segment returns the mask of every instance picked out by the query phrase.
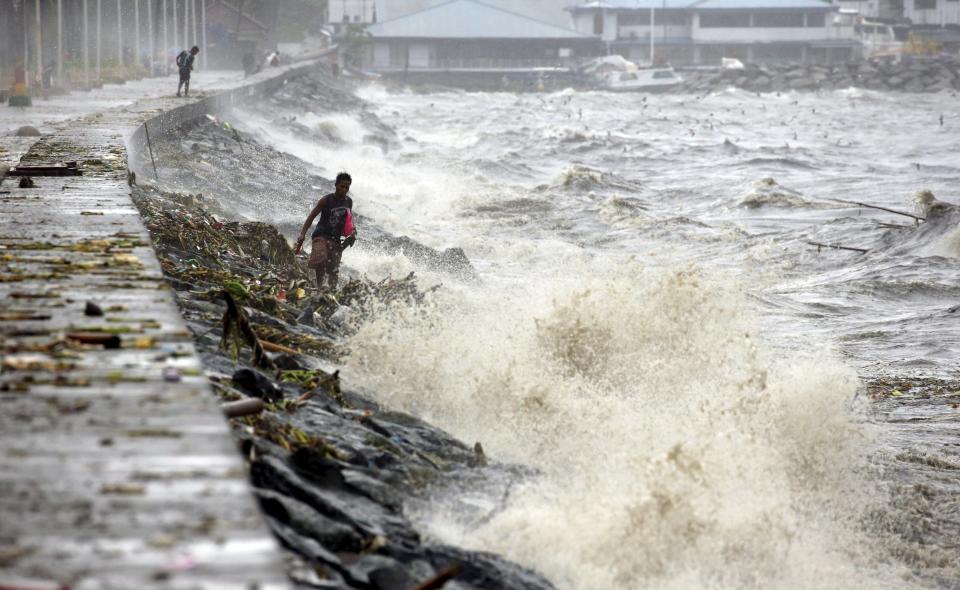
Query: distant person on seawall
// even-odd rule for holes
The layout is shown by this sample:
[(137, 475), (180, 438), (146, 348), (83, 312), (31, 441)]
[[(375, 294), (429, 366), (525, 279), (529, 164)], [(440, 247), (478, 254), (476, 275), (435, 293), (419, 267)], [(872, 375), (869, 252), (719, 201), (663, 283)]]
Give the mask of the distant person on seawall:
[(199, 47), (194, 46), (188, 51), (184, 50), (177, 56), (176, 61), (179, 71), (179, 83), (176, 96), (181, 97), (181, 87), (184, 91), (182, 96), (188, 96), (191, 74), (193, 67), (195, 57), (200, 51)]
[[(342, 171), (335, 179), (335, 192), (326, 195), (320, 199), (307, 218), (302, 228), (294, 249), (295, 254), (300, 254), (307, 231), (319, 214), (320, 219), (312, 235), (312, 249), (308, 266), (315, 270), (318, 290), (324, 289), (324, 280), (328, 280), (330, 290), (336, 289), (339, 277), (339, 269), (343, 250), (354, 245), (357, 233), (353, 222), (352, 207), (352, 199), (348, 195), (352, 182), (351, 175)], [(341, 243), (341, 236), (346, 238)]]

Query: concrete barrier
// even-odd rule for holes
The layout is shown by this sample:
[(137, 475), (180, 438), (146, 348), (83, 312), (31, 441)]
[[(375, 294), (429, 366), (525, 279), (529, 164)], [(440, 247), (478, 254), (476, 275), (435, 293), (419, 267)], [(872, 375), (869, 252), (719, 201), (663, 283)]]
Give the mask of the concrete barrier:
[[(162, 112), (144, 121), (131, 135), (126, 141), (128, 168), (139, 176), (152, 178), (154, 176), (149, 160), (147, 136), (156, 137), (176, 132), (182, 127), (198, 120), (208, 114), (219, 114), (234, 106), (253, 101), (271, 94), (288, 82), (321, 67), (327, 61), (324, 56), (300, 63), (286, 66), (276, 71), (267, 70), (241, 82), (234, 87), (218, 91), (214, 94)], [(324, 55), (337, 50), (335, 47), (328, 50)]]

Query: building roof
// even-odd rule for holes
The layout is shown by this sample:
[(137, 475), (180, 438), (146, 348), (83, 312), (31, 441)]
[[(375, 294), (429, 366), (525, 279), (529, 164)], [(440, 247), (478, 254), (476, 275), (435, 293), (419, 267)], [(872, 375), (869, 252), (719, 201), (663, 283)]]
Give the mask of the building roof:
[(577, 11), (588, 11), (600, 9), (626, 10), (649, 9), (664, 9), (723, 10), (739, 10), (750, 9), (759, 10), (784, 9), (788, 10), (803, 9), (808, 10), (813, 9), (832, 10), (832, 6), (828, 0), (592, 0), (592, 1), (575, 5), (570, 10)]
[[(486, 4), (528, 16), (541, 21), (563, 27), (571, 27), (570, 15), (565, 9), (570, 5), (576, 3), (576, 0), (480, 0)], [(377, 16), (380, 23), (395, 19), (407, 14), (428, 8), (442, 3), (447, 0), (375, 0)]]
[(592, 1), (575, 5), (568, 9), (577, 12), (578, 11), (602, 9), (623, 10), (646, 9), (685, 9), (693, 7), (700, 0), (592, 0)]
[(368, 27), (366, 32), (375, 38), (486, 39), (574, 39), (592, 40), (592, 37), (573, 30), (537, 20), (531, 17), (486, 4), (477, 0), (448, 0), (440, 4)]
[(810, 9), (828, 11), (834, 8), (828, 1), (824, 0), (701, 0), (696, 3), (695, 10), (741, 10), (745, 9), (774, 10), (778, 9), (783, 10)]

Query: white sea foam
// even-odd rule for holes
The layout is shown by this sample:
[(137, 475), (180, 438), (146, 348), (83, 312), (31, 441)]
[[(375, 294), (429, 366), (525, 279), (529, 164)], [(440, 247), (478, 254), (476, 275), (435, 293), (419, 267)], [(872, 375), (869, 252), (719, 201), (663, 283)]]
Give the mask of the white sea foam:
[(420, 514), (428, 529), (445, 540), (498, 552), (538, 569), (563, 588), (848, 588), (859, 583), (881, 588), (890, 571), (879, 572), (862, 549), (858, 521), (872, 500), (862, 476), (869, 434), (850, 405), (855, 386), (855, 375), (825, 355), (782, 358), (763, 345), (737, 286), (697, 268), (649, 269), (627, 263), (608, 275), (576, 280), (541, 281), (512, 290), (447, 292), (425, 310), (393, 309), (362, 325), (352, 344), (351, 368), (387, 405), (413, 411), (469, 441), (480, 440), (494, 458), (533, 465), (543, 473), (512, 495), (505, 509), (476, 531), (459, 527), (456, 514)]
[[(698, 108), (703, 119), (728, 111), (726, 129), (746, 147), (794, 142), (789, 117), (805, 117), (807, 127), (823, 126), (824, 104), (807, 110), (808, 95), (710, 97), (711, 106), (684, 106), (682, 97), (653, 98), (645, 115), (628, 98), (577, 94), (567, 115), (533, 97), (388, 95), (369, 90), (400, 125), (415, 117), (418, 128), (398, 132), (418, 139), (388, 154), (354, 142), (339, 146), (298, 144), (278, 135), (271, 142), (306, 159), (355, 172), (359, 210), (383, 226), (436, 246), (461, 245), (481, 273), (481, 285), (448, 284), (420, 308), (391, 307), (365, 317), (351, 343), (345, 379), (377, 394), (381, 403), (422, 416), (470, 443), (481, 440), (492, 459), (530, 464), (542, 473), (514, 490), (501, 510), (480, 526), (464, 524), (463, 515), (430, 509), (412, 515), (437, 539), (501, 553), (541, 572), (562, 589), (659, 588), (905, 588), (904, 571), (886, 563), (887, 538), (866, 533), (873, 509), (892, 513), (865, 461), (875, 450), (874, 435), (853, 403), (856, 377), (830, 350), (813, 350), (797, 336), (808, 298), (781, 312), (776, 347), (767, 344), (755, 315), (757, 283), (741, 284), (765, 272), (751, 267), (787, 257), (789, 222), (765, 242), (747, 242), (730, 255), (727, 239), (698, 249), (699, 267), (685, 262), (685, 246), (721, 226), (709, 214), (744, 216), (743, 183), (769, 172), (812, 199), (857, 197), (844, 182), (812, 188), (810, 168), (788, 167), (771, 147), (769, 159), (726, 168), (664, 159), (662, 151), (680, 142), (676, 121)], [(627, 125), (648, 143), (636, 155), (574, 156), (550, 137), (563, 137), (566, 129), (593, 134)], [(506, 152), (543, 174), (552, 191), (516, 191), (469, 171), (470, 158), (503, 159)], [(401, 256), (355, 251), (346, 263), (375, 277), (405, 273), (412, 267)], [(592, 195), (599, 180), (587, 172), (603, 168), (645, 183), (620, 195)], [(846, 110), (814, 136), (827, 158), (846, 158), (847, 136), (834, 137)], [(507, 206), (520, 198), (545, 200), (525, 232), (512, 224)], [(871, 127), (861, 131), (863, 158), (898, 171)], [(669, 221), (682, 214), (705, 224), (694, 231), (672, 232)], [(631, 261), (657, 248), (656, 268)], [(476, 206), (500, 199), (505, 205), (479, 215)], [(866, 103), (871, 93), (839, 93), (854, 102)], [(603, 237), (618, 240), (606, 250), (592, 245)], [(806, 224), (809, 206), (789, 209)], [(877, 302), (869, 301), (867, 319), (876, 321)], [(493, 139), (477, 144), (478, 128)], [(535, 138), (517, 149), (515, 137)], [(557, 179), (556, 170), (582, 171)], [(741, 129), (745, 112), (755, 123)], [(645, 239), (657, 243), (638, 252)]]

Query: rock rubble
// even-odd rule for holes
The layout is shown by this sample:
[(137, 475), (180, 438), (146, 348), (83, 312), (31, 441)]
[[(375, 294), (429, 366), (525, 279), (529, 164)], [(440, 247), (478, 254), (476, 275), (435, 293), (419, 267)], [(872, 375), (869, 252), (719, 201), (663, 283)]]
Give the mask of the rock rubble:
[(678, 91), (698, 93), (732, 87), (758, 92), (809, 91), (842, 89), (854, 87), (872, 90), (909, 92), (913, 93), (951, 91), (960, 90), (960, 58), (941, 57), (925, 59), (904, 59), (898, 62), (888, 61), (866, 61), (842, 64), (824, 65), (748, 65), (743, 69), (700, 71), (685, 71), (682, 75), (686, 79)]

